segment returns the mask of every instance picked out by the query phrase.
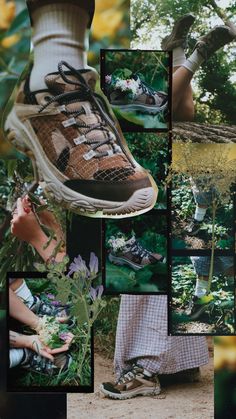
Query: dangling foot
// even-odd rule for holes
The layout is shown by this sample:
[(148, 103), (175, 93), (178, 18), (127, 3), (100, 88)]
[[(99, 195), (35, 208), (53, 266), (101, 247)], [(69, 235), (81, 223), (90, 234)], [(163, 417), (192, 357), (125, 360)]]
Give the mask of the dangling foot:
[(178, 19), (174, 24), (173, 30), (172, 30), (171, 34), (167, 36), (162, 40), (161, 44), (161, 48), (164, 50), (170, 51), (178, 47), (181, 47), (185, 49), (187, 46), (187, 38), (189, 31), (195, 20), (195, 16), (190, 13), (189, 13)]
[(225, 45), (235, 40), (236, 40), (236, 37), (234, 32), (229, 27), (225, 26), (221, 25), (223, 26), (216, 26), (205, 35), (201, 37), (200, 37), (195, 46), (195, 50), (196, 50), (201, 54), (205, 61), (218, 50)]

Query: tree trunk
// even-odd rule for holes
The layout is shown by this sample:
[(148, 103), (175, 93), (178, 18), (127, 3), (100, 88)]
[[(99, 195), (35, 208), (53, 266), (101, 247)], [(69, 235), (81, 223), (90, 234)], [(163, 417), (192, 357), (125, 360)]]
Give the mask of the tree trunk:
[(236, 126), (221, 125), (203, 124), (192, 122), (177, 122), (173, 124), (173, 140), (187, 141), (191, 141), (197, 143), (236, 143)]

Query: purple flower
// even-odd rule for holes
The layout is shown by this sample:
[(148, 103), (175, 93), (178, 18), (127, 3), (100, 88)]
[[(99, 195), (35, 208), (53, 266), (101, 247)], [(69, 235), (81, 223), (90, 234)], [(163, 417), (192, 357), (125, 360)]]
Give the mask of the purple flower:
[(91, 287), (90, 289), (90, 293), (89, 294), (92, 300), (95, 301), (96, 299), (100, 299), (103, 293), (104, 288), (103, 285), (100, 285), (95, 288)]
[(56, 300), (52, 301), (51, 300), (51, 305), (55, 306), (56, 307), (61, 306), (61, 302)]
[(96, 275), (98, 271), (98, 259), (96, 255), (95, 256), (94, 252), (91, 252), (90, 255), (90, 260), (89, 265), (90, 271), (92, 275)]
[(59, 334), (59, 338), (64, 341), (67, 341), (68, 335), (68, 333), (64, 332), (63, 332)]
[(53, 294), (49, 293), (45, 295), (47, 296), (47, 298), (51, 300), (54, 300), (55, 298), (55, 296)]
[(74, 261), (70, 264), (69, 269), (69, 274), (68, 272), (67, 277), (76, 272), (78, 272), (82, 274), (87, 278), (89, 276), (89, 272), (86, 266), (85, 262), (79, 254), (77, 258), (74, 258)]
[(110, 84), (112, 80), (112, 76), (110, 75), (106, 75), (105, 78), (105, 82), (108, 84)]

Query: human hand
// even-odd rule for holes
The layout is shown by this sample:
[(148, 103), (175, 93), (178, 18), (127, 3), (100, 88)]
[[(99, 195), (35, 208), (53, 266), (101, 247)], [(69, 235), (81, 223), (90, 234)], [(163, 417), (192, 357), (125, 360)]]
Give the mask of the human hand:
[(63, 339), (65, 343), (63, 344), (62, 345), (60, 348), (52, 349), (50, 351), (51, 354), (57, 354), (63, 352), (68, 351), (71, 344), (73, 340), (74, 336), (71, 332), (67, 332), (62, 335), (64, 335), (64, 339)]
[(33, 211), (30, 203), (25, 196), (24, 198), (17, 198), (17, 206), (13, 214), (13, 217), (11, 221), (11, 233), (19, 239), (27, 242), (34, 245), (34, 243), (39, 241), (45, 236)]
[(54, 360), (51, 349), (47, 346), (41, 342), (38, 335), (32, 335), (28, 336), (25, 336), (27, 348), (32, 350), (39, 354), (40, 355), (52, 361)]

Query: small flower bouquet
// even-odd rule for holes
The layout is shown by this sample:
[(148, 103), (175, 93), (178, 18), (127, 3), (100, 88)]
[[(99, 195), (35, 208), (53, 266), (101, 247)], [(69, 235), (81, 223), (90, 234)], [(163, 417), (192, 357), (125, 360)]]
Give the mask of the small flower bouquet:
[(65, 344), (70, 345), (73, 339), (74, 335), (68, 331), (68, 327), (67, 324), (60, 323), (53, 317), (48, 316), (44, 315), (41, 320), (41, 328), (39, 332), (39, 337), (42, 343), (52, 349), (57, 349), (62, 348)]
[(108, 243), (109, 248), (111, 249), (113, 253), (117, 254), (118, 253), (124, 249), (126, 245), (126, 240), (127, 240), (125, 236), (120, 233), (117, 237), (113, 236), (111, 236), (107, 243)]
[(127, 94), (127, 98), (132, 99), (133, 99), (138, 95), (139, 91), (139, 82), (133, 78), (132, 77), (132, 73), (130, 70), (126, 69), (119, 69), (115, 71), (114, 70), (113, 74), (109, 74), (105, 76), (105, 81), (109, 90), (111, 91), (115, 90), (119, 90), (124, 93)]

